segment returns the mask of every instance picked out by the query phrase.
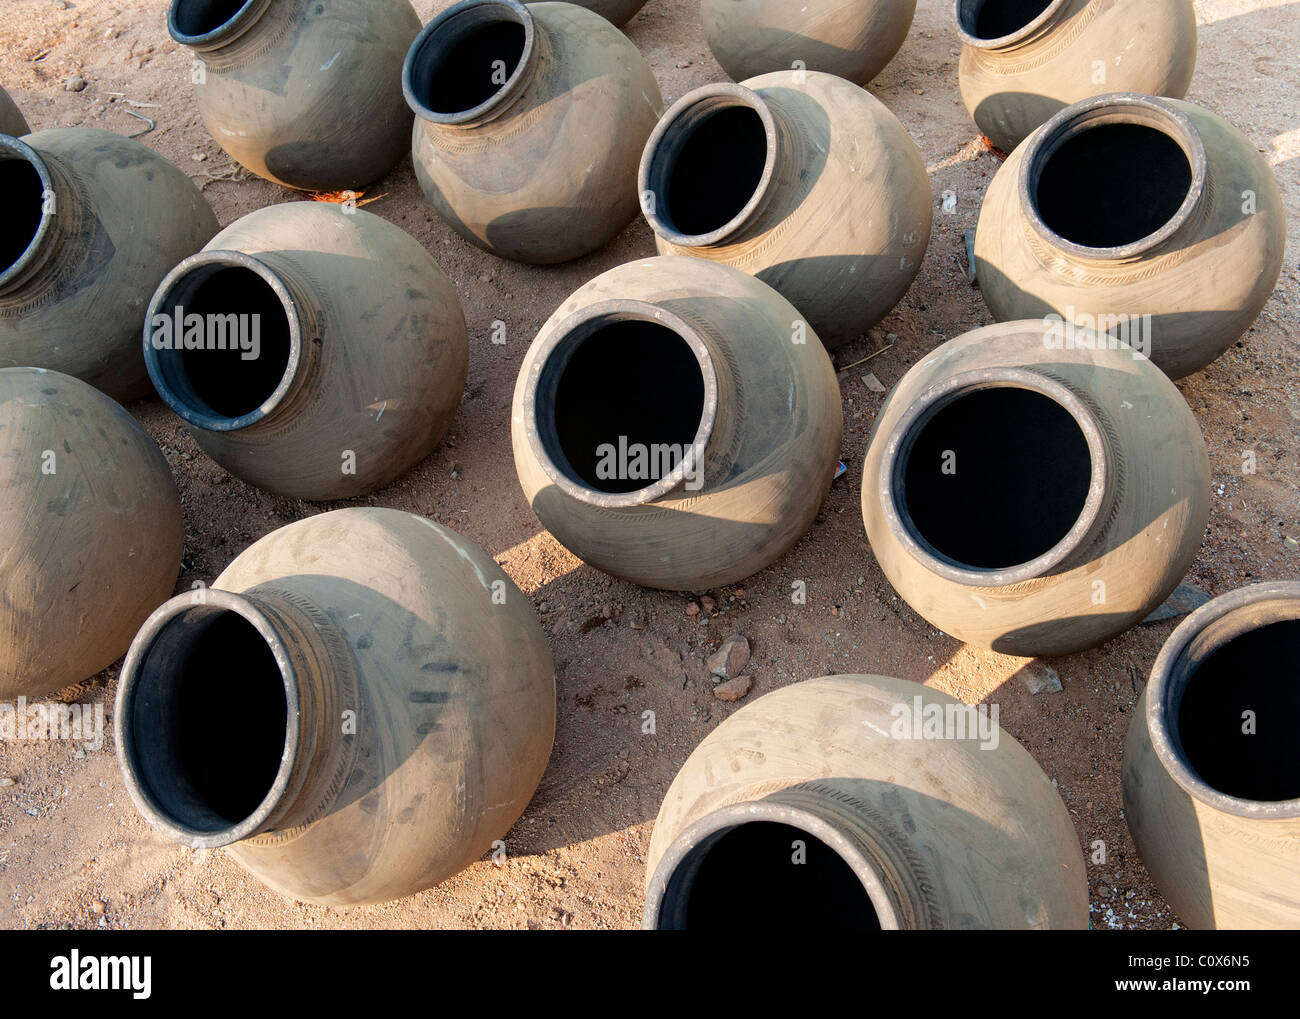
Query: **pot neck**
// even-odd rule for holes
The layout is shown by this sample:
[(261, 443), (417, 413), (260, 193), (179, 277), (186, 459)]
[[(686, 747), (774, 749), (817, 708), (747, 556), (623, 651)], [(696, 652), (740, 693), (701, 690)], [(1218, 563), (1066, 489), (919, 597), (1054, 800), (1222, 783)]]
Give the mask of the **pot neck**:
[[(1021, 211), (1031, 230), (1053, 253), (1068, 260), (1088, 264), (1119, 264), (1154, 258), (1180, 246), (1188, 235), (1196, 230), (1205, 213), (1212, 190), (1207, 152), (1202, 136), (1187, 115), (1168, 100), (1134, 93), (1116, 93), (1087, 99), (1064, 109), (1026, 140), (1016, 183)], [(1057, 232), (1045, 222), (1040, 212), (1039, 191), (1045, 169), (1062, 148), (1088, 131), (1114, 125), (1138, 125), (1158, 132), (1173, 140), (1185, 156), (1190, 171), (1188, 189), (1179, 206), (1164, 223), (1142, 238), (1111, 246), (1080, 245)], [(1132, 158), (1120, 151), (1112, 155), (1117, 161)]]
[(9, 136), (0, 135), (0, 162), (24, 163), (30, 168), (29, 185), (22, 194), (11, 194), (8, 199), (12, 204), (8, 214), (12, 220), (28, 223), (31, 229), (30, 241), (9, 265), (0, 267), (0, 307), (39, 300), (72, 267), (78, 265), (90, 243), (94, 219), (80, 186), (71, 172), (57, 157), (36, 150), (25, 142)]
[[(462, 0), (432, 20), (418, 35), (407, 53), (402, 70), (403, 91), (408, 105), (423, 122), (442, 129), (473, 129), (509, 116), (519, 106), (542, 67), (554, 61), (554, 47), (544, 27), (526, 5), (516, 0)], [(450, 78), (463, 86), (470, 67), (484, 61), (494, 89), (435, 96)], [(508, 32), (516, 25), (515, 44), (489, 34)]]
[(981, 26), (981, 15), (986, 7), (998, 4), (1001, 0), (956, 0), (955, 8), (957, 32), (965, 46), (989, 53), (1012, 53), (1036, 45), (1056, 32), (1063, 23), (1094, 0), (1051, 0), (1032, 18), (1018, 25), (1010, 24), (1000, 26), (994, 34)]
[[(739, 382), (727, 342), (712, 326), (681, 309), (667, 310), (660, 304), (624, 299), (597, 303), (582, 309), (548, 332), (533, 355), (523, 403), (524, 427), (533, 456), (553, 483), (571, 497), (583, 503), (607, 510), (648, 505), (669, 497), (701, 495), (730, 474), (740, 439), (737, 395)], [(672, 470), (635, 492), (604, 492), (582, 477), (563, 452), (558, 422), (565, 409), (559, 405), (561, 384), (579, 349), (604, 329), (629, 323), (645, 323), (671, 332), (688, 346), (699, 370), (703, 393), (702, 406), (693, 438)], [(615, 387), (628, 377), (611, 377), (607, 384)], [(610, 435), (610, 445), (618, 450), (621, 437)]]
[[(760, 224), (792, 163), (798, 163), (797, 172), (806, 168), (806, 161), (792, 159), (797, 150), (798, 129), (787, 121), (779, 109), (754, 91), (740, 84), (715, 83), (692, 90), (675, 103), (662, 117), (646, 143), (639, 169), (638, 186), (643, 213), (658, 236), (672, 245), (685, 248), (707, 248), (739, 243), (761, 232)], [(734, 110), (749, 110), (759, 118), (765, 142), (764, 163), (753, 190), (739, 210), (725, 222), (706, 230), (693, 229), (679, 222), (673, 211), (673, 190), (680, 161), (700, 129), (715, 116)]]
[[(1097, 543), (1103, 539), (1121, 498), (1120, 479), (1124, 476), (1123, 453), (1115, 429), (1100, 406), (1085, 392), (1045, 369), (1025, 366), (971, 370), (948, 376), (916, 398), (887, 438), (877, 482), (887, 527), (904, 550), (925, 569), (951, 582), (974, 587), (1008, 587), (1068, 571), (1088, 561)], [(1054, 546), (1026, 562), (999, 568), (975, 568), (942, 553), (923, 535), (909, 513), (906, 483), (910, 457), (923, 430), (940, 412), (966, 396), (997, 387), (1024, 390), (1045, 396), (1067, 412), (1085, 440), (1090, 464), (1086, 493), (1079, 514), (1063, 537)], [(952, 507), (954, 514), (972, 513), (971, 507)]]
[[(863, 885), (873, 916), (863, 916), (861, 925), (886, 929), (933, 929), (944, 924), (921, 860), (887, 818), (832, 781), (818, 781), (787, 787), (763, 796), (760, 789), (751, 797), (716, 809), (682, 831), (664, 853), (649, 880), (643, 926), (656, 929), (691, 929), (693, 901), (702, 890), (700, 883), (725, 880), (726, 868), (704, 867), (723, 839), (749, 824), (780, 824), (806, 834), (805, 849), (812, 838), (841, 859)], [(766, 888), (750, 882), (732, 893), (723, 888), (720, 895), (763, 896)], [(773, 859), (773, 868), (792, 865), (789, 851)], [(805, 865), (817, 865), (810, 856)]]
[[(355, 660), (343, 635), (321, 608), (299, 595), (264, 584), (241, 594), (203, 589), (172, 598), (150, 616), (135, 639), (123, 665), (114, 719), (124, 776), (132, 798), (148, 822), (175, 840), (196, 848), (213, 848), (309, 824), (330, 809), (355, 758), (355, 734), (361, 724)], [(247, 762), (260, 761), (266, 765), (260, 773)], [(227, 693), (227, 679), (243, 696)], [(245, 736), (231, 726), (247, 725)], [(276, 728), (283, 706), (283, 730)]]
[[(234, 56), (245, 47), (257, 45), (277, 16), (292, 14), (303, 5), (301, 0), (248, 0), (222, 22), (207, 14), (205, 0), (172, 0), (168, 15), (168, 31), (174, 40), (205, 56)], [(274, 10), (275, 15), (267, 17)]]
[[(323, 358), (324, 302), (312, 283), (291, 260), (276, 252), (261, 252), (255, 257), (239, 251), (203, 251), (180, 262), (162, 281), (151, 300), (145, 320), (144, 353), (147, 370), (160, 397), (182, 419), (204, 431), (231, 432), (268, 427), (294, 414), (318, 387)], [(191, 360), (192, 350), (234, 342), (227, 334), (229, 328), (243, 327), (244, 316), (237, 313), (234, 305), (213, 307), (203, 291), (219, 273), (230, 270), (242, 271), (250, 283), (257, 277), (279, 303), (275, 314), (282, 314), (285, 331), (284, 366), (276, 381), (259, 377), (258, 388), (235, 410), (214, 408), (212, 397), (201, 395), (202, 367)], [(234, 385), (254, 375), (253, 362), (266, 353), (260, 346), (249, 360), (240, 359), (241, 370), (226, 377)], [(215, 315), (237, 320), (216, 330), (208, 327)], [(208, 310), (207, 316), (190, 310), (198, 305)]]

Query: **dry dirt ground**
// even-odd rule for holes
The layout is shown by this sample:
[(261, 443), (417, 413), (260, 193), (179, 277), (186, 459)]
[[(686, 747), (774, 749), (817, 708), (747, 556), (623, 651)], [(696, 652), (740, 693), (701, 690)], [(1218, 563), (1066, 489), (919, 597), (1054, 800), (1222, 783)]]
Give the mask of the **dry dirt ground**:
[[(627, 928), (640, 924), (644, 858), (660, 799), (693, 746), (739, 706), (716, 701), (703, 658), (720, 637), (741, 632), (753, 643), (754, 697), (792, 682), (834, 672), (877, 672), (924, 682), (971, 702), (998, 701), (1003, 723), (1057, 783), (1087, 857), (1098, 839), (1109, 848), (1107, 863), (1088, 868), (1094, 927), (1171, 927), (1177, 922), (1138, 860), (1123, 821), (1118, 779), (1123, 740), (1143, 678), (1173, 622), (1141, 626), (1098, 649), (1054, 661), (1065, 689), (1032, 696), (1020, 674), (1027, 662), (963, 646), (929, 626), (891, 592), (866, 542), (857, 502), (864, 442), (883, 398), (863, 385), (861, 367), (841, 373), (848, 475), (835, 483), (817, 524), (789, 555), (735, 589), (712, 591), (717, 611), (698, 621), (685, 615), (690, 596), (645, 591), (584, 566), (542, 530), (515, 482), (507, 411), (518, 366), (539, 326), (573, 289), (609, 267), (654, 252), (650, 230), (638, 220), (607, 248), (575, 263), (542, 269), (500, 261), (462, 242), (422, 201), (408, 160), (369, 192), (369, 209), (412, 233), (432, 252), (460, 291), (472, 338), (468, 389), (450, 438), (434, 455), (390, 487), (358, 502), (424, 513), (483, 545), (535, 602), (554, 650), (560, 702), (554, 756), (532, 805), (507, 837), (507, 862), (481, 861), (432, 891), (387, 905), (344, 911), (295, 903), (266, 890), (221, 853), (180, 848), (154, 835), (132, 809), (120, 780), (112, 743), (87, 753), (71, 743), (1, 744), (0, 843), (0, 925), (7, 927), (316, 927)], [(1300, 500), (1297, 494), (1300, 363), (1296, 237), (1300, 224), (1300, 130), (1296, 130), (1300, 4), (1290, 0), (1199, 0), (1201, 55), (1189, 98), (1225, 115), (1253, 139), (1279, 176), (1293, 233), (1279, 286), (1249, 335), (1207, 370), (1179, 384), (1207, 437), (1214, 476), (1212, 520), (1189, 580), (1215, 595), (1258, 580), (1300, 577)], [(189, 56), (166, 35), (164, 0), (0, 0), (0, 79), (37, 129), (84, 124), (130, 134), (143, 126), (126, 108), (157, 121), (142, 139), (201, 184), (223, 225), (259, 207), (302, 197), (259, 179), (244, 179), (203, 129), (188, 87)], [(991, 321), (977, 290), (966, 283), (963, 232), (975, 226), (982, 195), (1000, 162), (981, 143), (956, 91), (958, 50), (950, 0), (921, 0), (911, 36), (871, 89), (899, 116), (926, 155), (934, 197), (935, 229), (923, 271), (902, 303), (872, 334), (837, 353), (837, 365), (848, 365), (898, 337), (869, 367), (887, 387), (939, 342)], [(212, 579), (247, 545), (279, 526), (328, 508), (264, 495), (211, 465), (160, 401), (130, 407), (163, 448), (182, 491), (187, 527), (181, 590)], [(668, 103), (694, 86), (726, 79), (706, 49), (695, 0), (651, 0), (626, 31), (651, 62)], [(117, 667), (61, 696), (113, 706)], [(794, 607), (788, 595), (796, 578), (807, 583), (808, 603)], [(646, 709), (656, 712), (657, 734), (643, 736), (639, 719)], [(1257, 452), (1258, 474), (1242, 476), (1242, 450)], [(491, 343), (491, 322), (507, 322), (508, 344)], [(425, 21), (449, 2), (416, 0)], [(62, 86), (73, 75), (89, 82), (79, 94)], [(944, 191), (956, 193), (955, 211), (940, 209)]]

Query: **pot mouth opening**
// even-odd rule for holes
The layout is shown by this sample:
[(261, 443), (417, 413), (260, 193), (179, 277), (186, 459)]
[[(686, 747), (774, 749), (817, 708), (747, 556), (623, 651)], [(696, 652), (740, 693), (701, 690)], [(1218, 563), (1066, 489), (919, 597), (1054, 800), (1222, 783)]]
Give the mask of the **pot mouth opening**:
[(1188, 792), (1222, 810), (1242, 816), (1300, 817), (1300, 612), (1300, 582), (1241, 589), (1207, 604), (1187, 619), (1170, 638), (1153, 668), (1152, 707), (1158, 708), (1151, 726), (1153, 744), (1171, 774)]
[(910, 553), (931, 571), (961, 584), (989, 587), (1009, 585), (1042, 576), (1058, 566), (1085, 541), (1099, 515), (1106, 487), (1106, 451), (1099, 422), (1081, 400), (1065, 387), (1024, 369), (966, 373), (923, 396), (898, 426), (883, 465), (887, 490), (886, 511), (891, 529)]
[(5, 195), (7, 213), (0, 231), (0, 287), (18, 277), (34, 260), (43, 240), (50, 232), (55, 213), (53, 181), (48, 167), (38, 153), (27, 144), (12, 136), (0, 135), (0, 193)]
[(1059, 12), (1068, 0), (956, 0), (956, 19), (959, 34), (965, 44), (978, 48), (994, 49), (1013, 45), (1029, 37)]
[(229, 845), (258, 833), (280, 802), (289, 782), (297, 749), (298, 691), (286, 650), (264, 615), (241, 596), (207, 590), (174, 598), (154, 613), (136, 638), (125, 664), (115, 723), (128, 787), (147, 820), (177, 840), (197, 848)]
[(534, 449), (545, 472), (564, 492), (588, 504), (611, 508), (644, 505), (684, 485), (689, 492), (703, 489), (704, 452), (716, 418), (718, 394), (715, 370), (708, 350), (690, 326), (655, 306), (629, 300), (595, 305), (558, 326), (548, 348), (538, 355), (533, 384), (525, 415), (535, 431)]
[(761, 800), (722, 809), (691, 826), (671, 846), (653, 875), (645, 913), (645, 926), (662, 930), (881, 930), (898, 926), (872, 864), (842, 835), (810, 813), (770, 807)]
[(172, 0), (168, 16), (168, 31), (174, 40), (184, 45), (201, 47), (222, 42), (228, 37), (237, 33), (254, 10), (264, 5), (265, 0)]
[(639, 170), (639, 187), (643, 212), (657, 234), (671, 243), (686, 247), (699, 247), (722, 242), (743, 226), (760, 206), (770, 188), (776, 165), (776, 124), (770, 109), (758, 94), (741, 85), (717, 84), (696, 89), (679, 100), (662, 118), (647, 143)]
[(403, 88), (408, 104), (417, 115), (432, 123), (450, 125), (474, 122), (496, 109), (516, 92), (531, 62), (536, 44), (536, 31), (533, 16), (519, 0), (463, 0), (427, 24), (409, 49), (403, 68)]
[(1082, 257), (1108, 259), (1135, 257), (1163, 243), (1191, 217), (1203, 191), (1207, 161), (1203, 141), (1184, 114), (1154, 98), (1116, 94), (1068, 107), (1033, 136), (1021, 169), (1021, 204), (1037, 232), (1055, 246)]
[(286, 397), (302, 357), (301, 325), (292, 298), (282, 280), (261, 262), (239, 252), (205, 252), (185, 260), (163, 280), (151, 303), (145, 325), (144, 348), (147, 369), (158, 393), (173, 411), (195, 426), (210, 431), (231, 431), (246, 427), (265, 417)]

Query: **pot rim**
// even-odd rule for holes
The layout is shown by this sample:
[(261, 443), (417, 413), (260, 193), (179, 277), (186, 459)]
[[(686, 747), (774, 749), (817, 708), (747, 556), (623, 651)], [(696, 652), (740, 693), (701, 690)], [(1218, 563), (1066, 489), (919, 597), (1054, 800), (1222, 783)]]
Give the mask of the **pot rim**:
[(233, 41), (244, 34), (274, 0), (246, 0), (239, 9), (218, 26), (204, 33), (193, 35), (183, 32), (177, 22), (178, 9), (188, 0), (172, 0), (168, 10), (167, 25), (168, 31), (173, 40), (183, 45), (200, 50), (213, 49)]
[[(15, 280), (22, 278), (37, 259), (48, 238), (52, 235), (54, 229), (55, 211), (48, 210), (43, 200), (40, 221), (28, 244), (18, 258), (0, 272), (0, 292)], [(16, 158), (27, 162), (36, 172), (42, 186), (42, 199), (47, 195), (55, 195), (58, 200), (54, 179), (45, 157), (33, 147), (16, 136), (0, 134), (0, 159), (6, 150)]]
[(683, 862), (700, 848), (702, 844), (746, 823), (769, 822), (786, 824), (812, 835), (837, 854), (853, 871), (863, 885), (882, 929), (901, 929), (901, 923), (898, 911), (887, 893), (877, 865), (848, 837), (835, 826), (811, 810), (765, 798), (731, 804), (711, 811), (681, 831), (665, 850), (649, 879), (643, 913), (643, 929), (658, 929), (659, 918), (671, 878)]
[[(1215, 810), (1240, 818), (1270, 820), (1300, 818), (1300, 797), (1277, 801), (1255, 800), (1224, 794), (1205, 782), (1188, 763), (1174, 724), (1188, 677), (1207, 656), (1260, 625), (1256, 613), (1263, 603), (1276, 602), (1275, 617), (1264, 624), (1300, 619), (1300, 581), (1273, 581), (1250, 585), (1219, 596), (1193, 611), (1175, 628), (1159, 652), (1152, 667), (1146, 691), (1145, 721), (1154, 754), (1170, 776), (1185, 793)], [(1203, 635), (1214, 624), (1224, 625), (1223, 631), (1211, 638)], [(1244, 617), (1235, 622), (1232, 617), (1239, 614)], [(1192, 647), (1197, 641), (1205, 646)]]
[[(431, 20), (418, 34), (408, 50), (402, 66), (402, 88), (407, 104), (418, 117), (432, 124), (452, 126), (466, 124), (480, 120), (495, 112), (512, 99), (530, 70), (537, 45), (537, 29), (534, 16), (520, 0), (461, 0)], [(455, 20), (473, 11), (496, 8), (509, 16), (504, 19), (521, 25), (524, 30), (524, 45), (516, 66), (506, 81), (487, 99), (467, 111), (436, 112), (417, 94), (413, 80), (416, 61), (438, 33), (444, 30)]]
[[(1155, 249), (1175, 234), (1191, 219), (1203, 196), (1208, 169), (1208, 158), (1204, 140), (1190, 118), (1167, 99), (1129, 92), (1096, 96), (1066, 107), (1040, 127), (1022, 144), (1024, 154), (1018, 170), (1017, 193), (1020, 207), (1034, 231), (1054, 249), (1078, 258), (1097, 261), (1131, 259)], [(1180, 207), (1168, 220), (1152, 233), (1122, 245), (1092, 248), (1069, 240), (1049, 228), (1037, 209), (1036, 192), (1045, 165), (1067, 141), (1094, 127), (1116, 123), (1140, 124), (1165, 134), (1180, 146), (1191, 170), (1191, 181)]]
[[(175, 841), (194, 848), (220, 848), (256, 836), (278, 809), (290, 786), (299, 750), (301, 705), (298, 676), (287, 648), (267, 614), (244, 595), (212, 588), (170, 598), (150, 615), (135, 637), (122, 666), (114, 713), (114, 735), (121, 755), (120, 769), (131, 799), (150, 825)], [(286, 730), (280, 765), (274, 780), (258, 807), (245, 819), (217, 831), (198, 829), (177, 821), (158, 803), (141, 778), (132, 723), (141, 672), (161, 632), (186, 613), (197, 608), (234, 612), (254, 627), (271, 651), (283, 681), (286, 704)]]
[[(170, 409), (188, 423), (204, 431), (229, 432), (247, 428), (271, 415), (286, 399), (297, 377), (304, 353), (302, 322), (294, 296), (278, 273), (265, 262), (242, 251), (215, 249), (196, 253), (182, 260), (163, 278), (149, 303), (143, 326), (143, 346), (146, 368), (153, 386)], [(283, 374), (276, 387), (257, 408), (237, 416), (223, 415), (210, 408), (195, 394), (185, 392), (170, 380), (160, 352), (151, 341), (151, 325), (165, 303), (170, 303), (173, 289), (191, 275), (210, 266), (220, 268), (242, 268), (255, 273), (273, 290), (283, 306), (289, 331), (289, 355)]]
[(1052, 0), (1046, 8), (1032, 20), (1020, 28), (1004, 36), (995, 38), (985, 38), (977, 36), (968, 30), (964, 22), (964, 13), (974, 1), (982, 4), (986, 0), (956, 0), (954, 5), (956, 29), (964, 45), (974, 48), (990, 50), (1005, 48), (1020, 43), (1034, 34), (1057, 15), (1072, 0)]
[[(595, 303), (568, 316), (550, 328), (530, 353), (531, 363), (521, 410), (529, 448), (551, 482), (571, 497), (589, 505), (610, 509), (629, 508), (651, 503), (669, 494), (683, 484), (694, 471), (705, 469), (700, 457), (713, 433), (719, 409), (719, 388), (716, 368), (709, 350), (696, 328), (677, 315), (652, 302), (636, 299), (612, 299)], [(624, 493), (605, 493), (578, 482), (570, 464), (556, 462), (542, 437), (538, 423), (539, 393), (543, 376), (549, 368), (563, 370), (564, 364), (552, 367), (551, 362), (558, 352), (566, 360), (593, 332), (616, 321), (642, 321), (667, 328), (683, 340), (695, 355), (704, 385), (704, 402), (695, 436), (682, 459), (672, 471), (643, 488)]]
[[(1008, 365), (961, 372), (943, 379), (917, 396), (892, 428), (877, 473), (877, 488), (887, 528), (907, 553), (922, 566), (946, 580), (965, 586), (1005, 587), (1045, 576), (1085, 545), (1101, 519), (1107, 499), (1111, 455), (1103, 426), (1092, 408), (1068, 386), (1031, 369)], [(905, 463), (922, 428), (942, 409), (965, 395), (991, 388), (1020, 388), (1039, 393), (1066, 409), (1086, 439), (1091, 461), (1089, 489), (1080, 513), (1070, 530), (1050, 549), (1031, 560), (1011, 567), (984, 569), (967, 566), (935, 549), (918, 531), (905, 506)]]
[[(690, 248), (705, 247), (720, 243), (745, 225), (766, 201), (776, 173), (778, 136), (776, 122), (767, 101), (757, 92), (742, 84), (719, 81), (689, 91), (670, 107), (656, 125), (646, 143), (638, 170), (638, 194), (643, 214), (657, 235), (673, 245)], [(658, 162), (666, 156), (659, 149), (693, 130), (696, 124), (681, 122), (684, 116), (705, 105), (711, 108), (699, 111), (707, 116), (724, 108), (742, 106), (750, 109), (760, 117), (765, 132), (766, 150), (763, 172), (748, 201), (728, 222), (704, 234), (684, 234), (670, 224), (661, 212), (662, 202), (656, 200), (652, 209), (647, 197), (658, 193), (654, 186), (666, 171)]]

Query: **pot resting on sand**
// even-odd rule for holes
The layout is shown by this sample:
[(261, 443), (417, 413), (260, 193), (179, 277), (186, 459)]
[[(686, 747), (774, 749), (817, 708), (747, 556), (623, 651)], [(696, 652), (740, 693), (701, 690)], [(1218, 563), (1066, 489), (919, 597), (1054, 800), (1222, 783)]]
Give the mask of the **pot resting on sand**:
[(555, 692), (552, 657), (529, 602), (488, 555), (470, 541), (424, 518), (390, 509), (352, 508), (310, 517), (270, 533), (242, 553), (208, 589), (184, 594), (164, 604), (145, 623), (122, 670), (114, 720), (124, 780), (137, 808), (161, 834), (190, 847), (227, 847), (236, 860), (268, 886), (300, 900), (343, 906), (385, 901), (432, 887), (485, 854), (522, 814), (544, 771), (554, 736)]
[(797, 683), (759, 698), (726, 719), (694, 750), (674, 780), (658, 813), (647, 857), (647, 892), (643, 923), (648, 928), (744, 931), (854, 929), (1087, 929), (1088, 883), (1077, 836), (1061, 798), (1029, 753), (997, 726), (996, 708), (968, 706), (921, 684), (879, 676), (840, 675)]

